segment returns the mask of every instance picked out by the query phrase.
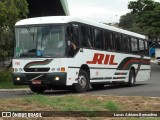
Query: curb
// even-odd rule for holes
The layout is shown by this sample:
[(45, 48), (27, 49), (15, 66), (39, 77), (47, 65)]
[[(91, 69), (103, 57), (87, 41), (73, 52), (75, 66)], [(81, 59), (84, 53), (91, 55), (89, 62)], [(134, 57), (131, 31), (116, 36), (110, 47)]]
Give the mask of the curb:
[(0, 92), (17, 92), (22, 91), (20, 92), (25, 92), (32, 91), (28, 88), (24, 88), (26, 89), (0, 89)]

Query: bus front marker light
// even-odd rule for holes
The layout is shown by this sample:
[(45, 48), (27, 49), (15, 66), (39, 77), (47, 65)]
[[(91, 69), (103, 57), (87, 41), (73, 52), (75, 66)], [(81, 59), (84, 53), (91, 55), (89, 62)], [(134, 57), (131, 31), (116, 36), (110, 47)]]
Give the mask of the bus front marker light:
[(61, 77), (55, 77), (55, 79), (57, 82), (60, 78)]
[(17, 77), (16, 80), (19, 81), (20, 81), (20, 77)]
[(24, 70), (21, 68), (19, 68), (19, 71), (22, 72)]
[(54, 72), (55, 70), (55, 68), (52, 68), (51, 71)]
[(60, 68), (57, 68), (57, 71), (60, 71)]
[(15, 68), (15, 72), (18, 72), (18, 70), (19, 69)]

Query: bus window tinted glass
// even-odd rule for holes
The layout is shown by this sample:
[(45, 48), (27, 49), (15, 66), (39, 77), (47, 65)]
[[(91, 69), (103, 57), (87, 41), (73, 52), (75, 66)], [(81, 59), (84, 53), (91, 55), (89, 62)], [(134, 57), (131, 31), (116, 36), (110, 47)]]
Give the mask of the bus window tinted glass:
[(87, 38), (89, 46), (89, 47), (93, 48), (94, 46), (93, 32), (93, 29), (91, 27), (87, 27)]
[(149, 55), (149, 50), (148, 41), (145, 41), (145, 55)]
[(89, 28), (84, 26), (81, 26), (81, 43), (82, 47), (86, 47), (91, 48), (92, 47), (91, 44), (91, 32)]
[(137, 43), (138, 45), (137, 39), (133, 38), (131, 38), (131, 52), (135, 54), (138, 54), (138, 46)]
[(127, 53), (130, 52), (130, 44), (129, 37), (125, 36), (122, 37), (123, 41), (123, 51)]
[(110, 49), (113, 50), (115, 49), (114, 42), (115, 42), (113, 38), (113, 33), (111, 33), (110, 36), (111, 40), (110, 38)]
[(114, 36), (115, 42), (115, 50), (118, 51), (122, 51), (122, 46), (121, 39), (121, 35), (120, 34), (116, 34), (115, 32)]
[(105, 31), (104, 34), (104, 38), (105, 44), (104, 42), (105, 46), (105, 50), (111, 50), (112, 48), (112, 44), (111, 46), (112, 40), (111, 32), (107, 31)]
[(144, 55), (145, 51), (144, 46), (144, 41), (143, 40), (139, 40), (139, 51), (141, 55)]
[(99, 49), (103, 49), (103, 44), (104, 46), (103, 39), (103, 31), (102, 30), (94, 29), (95, 43), (95, 48)]

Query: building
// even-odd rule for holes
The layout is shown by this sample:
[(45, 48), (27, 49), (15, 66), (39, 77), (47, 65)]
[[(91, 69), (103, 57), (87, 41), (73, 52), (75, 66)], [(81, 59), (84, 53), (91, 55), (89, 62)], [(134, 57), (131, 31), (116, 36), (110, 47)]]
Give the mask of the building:
[(34, 17), (49, 16), (60, 16), (69, 15), (69, 12), (67, 0), (27, 0), (27, 1), (29, 5), (29, 13), (28, 17)]

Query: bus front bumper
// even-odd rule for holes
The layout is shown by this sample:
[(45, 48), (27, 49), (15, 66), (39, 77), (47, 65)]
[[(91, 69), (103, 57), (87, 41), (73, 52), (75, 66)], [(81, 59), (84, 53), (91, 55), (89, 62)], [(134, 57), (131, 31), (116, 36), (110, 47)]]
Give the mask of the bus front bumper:
[(43, 74), (39, 73), (13, 73), (13, 84), (16, 85), (40, 85), (44, 86), (51, 85), (66, 85), (66, 83), (67, 73), (63, 72), (58, 72), (54, 73), (44, 73), (46, 74), (42, 73)]

